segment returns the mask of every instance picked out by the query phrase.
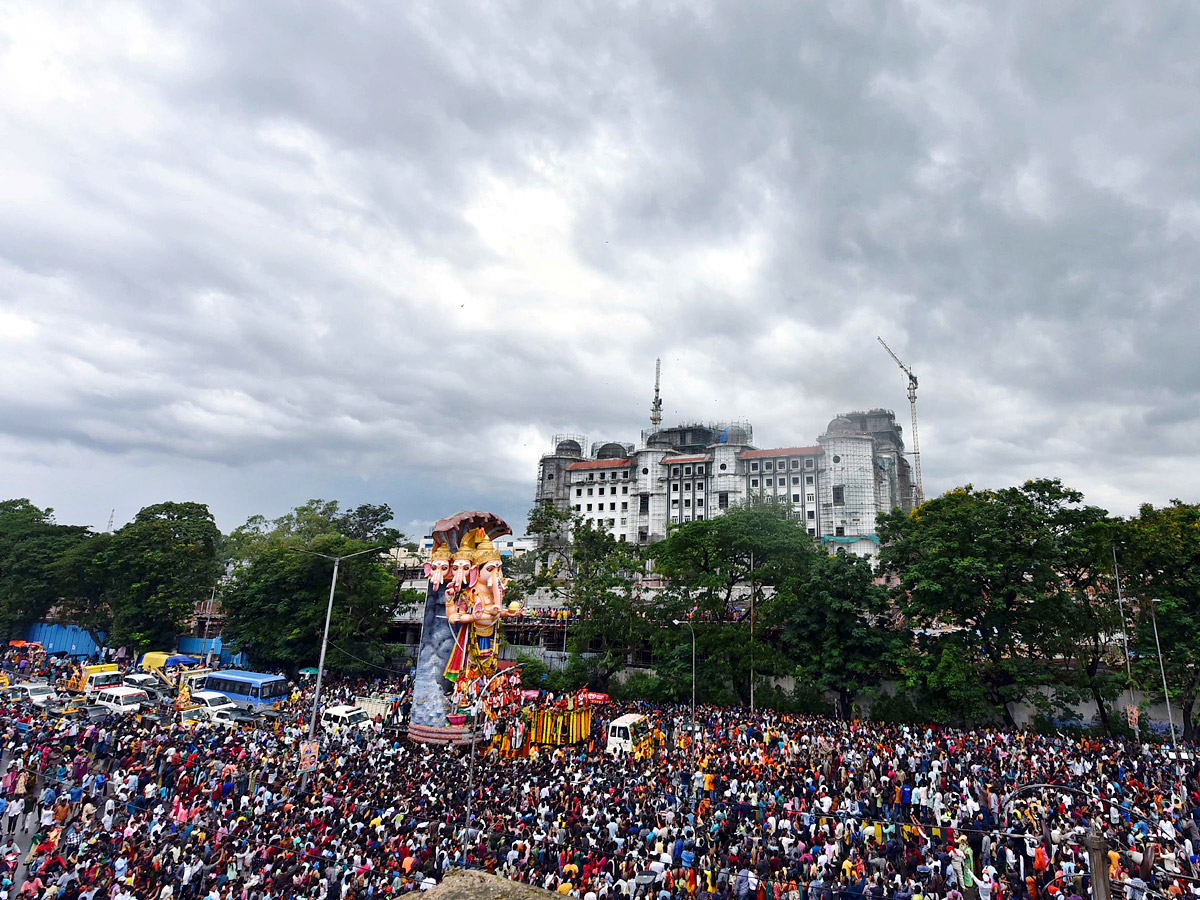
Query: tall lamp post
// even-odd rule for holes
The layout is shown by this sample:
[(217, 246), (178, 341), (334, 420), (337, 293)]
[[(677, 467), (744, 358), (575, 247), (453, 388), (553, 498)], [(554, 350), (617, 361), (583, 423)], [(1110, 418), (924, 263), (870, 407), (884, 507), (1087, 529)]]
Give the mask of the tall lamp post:
[(691, 738), (694, 748), (696, 739), (696, 639), (694, 629), (690, 621), (685, 620), (673, 619), (673, 624), (677, 626), (686, 625), (691, 633), (692, 651), (691, 690)]
[(502, 675), (510, 673), (523, 667), (526, 663), (522, 662), (506, 668), (493, 674), (485, 683), (473, 706), (468, 785), (468, 794), (466, 804), (466, 828), (470, 829), (476, 749), (476, 742), (478, 723), (478, 717), (483, 707), (483, 701), (494, 680)]
[(308, 736), (311, 740), (315, 736), (322, 685), (324, 663), (326, 655), (333, 603), (340, 561), (368, 553), (379, 552), (384, 547), (375, 547), (338, 557), (300, 548), (288, 548), (295, 552), (317, 556), (334, 562), (333, 570), (318, 665), (312, 710), (309, 723)]
[(1161, 601), (1157, 598), (1151, 598), (1151, 605), (1152, 621), (1161, 676), (1170, 727), (1172, 749), (1176, 748), (1176, 735), (1170, 699), (1165, 674), (1165, 670), (1157, 626), (1155, 607)]

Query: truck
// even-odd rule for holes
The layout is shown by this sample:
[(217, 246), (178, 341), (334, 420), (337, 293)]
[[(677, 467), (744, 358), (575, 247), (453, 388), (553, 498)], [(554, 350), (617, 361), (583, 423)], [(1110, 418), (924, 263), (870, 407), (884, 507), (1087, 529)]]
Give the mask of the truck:
[(65, 682), (65, 690), (70, 693), (81, 694), (88, 699), (92, 699), (103, 689), (122, 685), (123, 677), (116, 664), (95, 664), (83, 666)]
[(369, 720), (374, 721), (378, 716), (384, 729), (399, 729), (402, 725), (401, 707), (403, 696), (398, 694), (373, 694), (369, 696), (356, 696), (354, 706), (365, 711)]

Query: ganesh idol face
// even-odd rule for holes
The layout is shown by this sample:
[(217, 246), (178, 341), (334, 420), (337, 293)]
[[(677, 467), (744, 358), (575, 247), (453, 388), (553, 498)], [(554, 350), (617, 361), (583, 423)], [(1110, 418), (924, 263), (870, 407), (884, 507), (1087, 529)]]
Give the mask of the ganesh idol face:
[(435, 560), (426, 564), (425, 569), (427, 577), (432, 587), (436, 590), (446, 583), (450, 569), (450, 564), (448, 560)]
[(483, 565), (480, 571), (480, 580), (488, 587), (494, 587), (502, 577), (502, 563), (498, 560), (490, 560)]
[(451, 581), (455, 588), (460, 589), (468, 583), (468, 576), (472, 567), (470, 560), (459, 558), (454, 560), (450, 565)]

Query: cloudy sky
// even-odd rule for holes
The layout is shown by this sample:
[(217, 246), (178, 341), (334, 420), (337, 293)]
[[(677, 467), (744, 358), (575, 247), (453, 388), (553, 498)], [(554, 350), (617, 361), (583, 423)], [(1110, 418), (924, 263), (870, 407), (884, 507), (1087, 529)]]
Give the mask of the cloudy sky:
[(226, 531), (256, 512), (274, 516), (311, 497), (389, 503), (410, 535), (458, 508), (491, 508), (522, 532), (538, 458), (557, 431), (631, 441), (647, 423), (655, 357), (660, 355), (667, 421), (749, 418), (760, 447), (810, 443), (839, 410), (888, 405), (908, 424), (904, 378), (874, 339), (880, 333), (917, 372), (926, 493), (1056, 474), (1114, 512), (1200, 496), (1200, 364), (1197, 353), (1200, 210), (1200, 12), (1190, 1), (973, 3), (912, 0), (746, 3), (62, 2), (9, 0), (0, 12), (0, 494), (29, 498), (66, 520), (101, 527), (162, 499), (206, 501)]

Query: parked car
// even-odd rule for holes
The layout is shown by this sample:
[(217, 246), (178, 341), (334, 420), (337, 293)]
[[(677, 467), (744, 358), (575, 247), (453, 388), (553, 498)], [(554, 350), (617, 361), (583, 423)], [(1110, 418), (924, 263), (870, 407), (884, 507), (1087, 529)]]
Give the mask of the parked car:
[(10, 701), (27, 701), (39, 708), (46, 708), (58, 702), (60, 697), (47, 682), (19, 682), (9, 687), (5, 693), (6, 698)]
[(330, 733), (335, 734), (345, 729), (364, 729), (370, 727), (370, 721), (366, 711), (356, 706), (344, 705), (329, 707), (322, 713), (320, 721), (322, 728)]
[(89, 704), (77, 701), (67, 703), (54, 706), (47, 710), (48, 714), (55, 717), (71, 718), (86, 722), (102, 721), (112, 714), (111, 710), (98, 704)]
[(255, 725), (260, 720), (253, 714), (245, 712), (239, 709), (230, 709), (220, 708), (209, 713), (207, 720), (213, 724), (220, 725), (230, 729)]
[(103, 689), (97, 694), (97, 704), (119, 715), (123, 715), (139, 713), (150, 707), (150, 700), (145, 691), (131, 687), (122, 686)]

